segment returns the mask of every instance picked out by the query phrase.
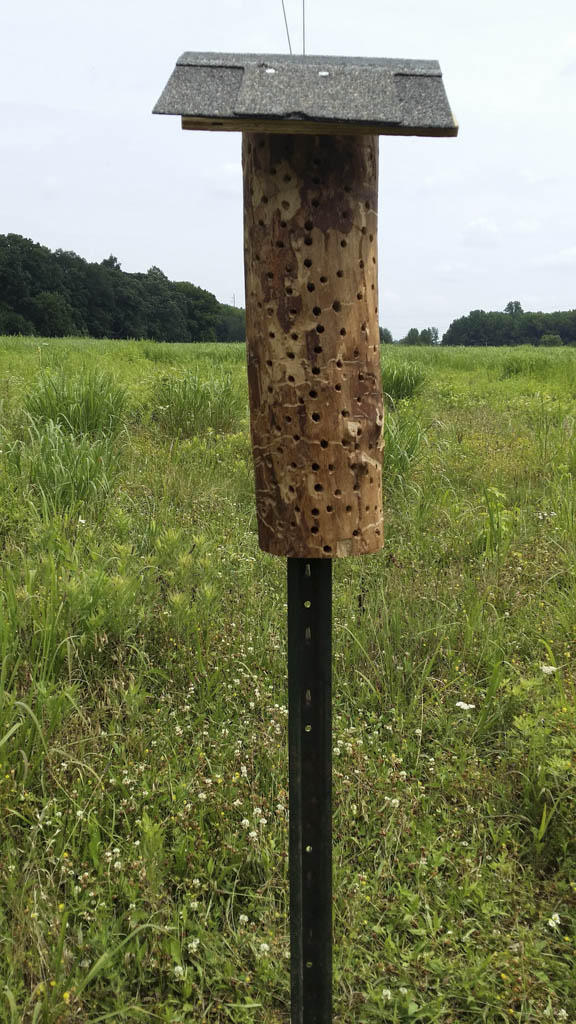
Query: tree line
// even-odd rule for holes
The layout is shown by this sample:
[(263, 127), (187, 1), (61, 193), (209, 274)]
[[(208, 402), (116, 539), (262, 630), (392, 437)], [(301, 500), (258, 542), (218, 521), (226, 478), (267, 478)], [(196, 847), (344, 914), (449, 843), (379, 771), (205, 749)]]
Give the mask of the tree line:
[(113, 255), (99, 263), (88, 262), (74, 252), (48, 248), (16, 234), (0, 235), (0, 334), (107, 337), (123, 339), (138, 338), (175, 342), (216, 341), (243, 341), (245, 337), (245, 310), (219, 303), (213, 294), (188, 282), (173, 282), (157, 267), (152, 267), (145, 273), (126, 273)]
[(508, 303), (503, 312), (486, 312), (482, 310), (474, 310), (467, 315), (454, 320), (442, 338), (442, 345), (475, 346), (507, 346), (526, 345), (545, 346), (576, 345), (576, 310), (547, 313), (537, 312), (525, 312), (517, 300)]

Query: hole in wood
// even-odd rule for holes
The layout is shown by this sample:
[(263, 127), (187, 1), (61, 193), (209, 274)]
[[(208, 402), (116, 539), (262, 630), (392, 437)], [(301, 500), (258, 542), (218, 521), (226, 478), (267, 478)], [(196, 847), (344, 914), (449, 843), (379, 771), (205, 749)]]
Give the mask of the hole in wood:
[(325, 329), (323, 325), (321, 324), (317, 324), (316, 327), (316, 332), (320, 334), (323, 333), (324, 333)]
[(331, 546), (327, 545), (326, 544), (323, 548), (324, 552), (327, 553), (331, 553), (332, 549)]
[(325, 450), (328, 446), (328, 441), (323, 439), (320, 442), (321, 447)]
[(336, 273), (336, 275), (338, 278), (342, 278), (344, 276), (344, 272), (342, 270), (338, 270)]
[(323, 276), (321, 276), (320, 279), (320, 283), (324, 284), (328, 281), (327, 277)]
[(320, 373), (320, 368), (318, 367), (313, 367), (312, 370), (312, 374), (315, 375), (319, 375)]
[(310, 281), (307, 285), (307, 290), (310, 292), (314, 292), (315, 290), (315, 285), (311, 282)]
[(313, 412), (311, 417), (314, 422), (319, 422), (321, 418), (319, 413), (315, 412)]
[(322, 346), (315, 346), (314, 348), (314, 352), (317, 354), (319, 354), (323, 352)]
[(314, 225), (312, 221), (311, 220), (307, 220), (304, 225), (305, 229), (305, 230), (310, 231), (313, 229)]
[(309, 397), (312, 399), (316, 399), (318, 394), (317, 391), (313, 390), (312, 389), (309, 393)]
[(310, 259), (305, 259), (304, 262), (304, 266), (307, 268), (311, 268), (312, 266), (312, 260)]
[(320, 307), (317, 306), (313, 308), (313, 315), (318, 316), (320, 316), (322, 311)]
[(320, 513), (318, 508), (313, 508), (311, 511), (312, 516), (314, 517), (318, 517)]
[(311, 246), (313, 243), (313, 241), (311, 237), (309, 236), (305, 236), (304, 240), (304, 244), (307, 246)]
[(322, 484), (318, 483), (317, 482), (314, 486), (314, 490), (319, 493), (323, 491), (324, 489)]

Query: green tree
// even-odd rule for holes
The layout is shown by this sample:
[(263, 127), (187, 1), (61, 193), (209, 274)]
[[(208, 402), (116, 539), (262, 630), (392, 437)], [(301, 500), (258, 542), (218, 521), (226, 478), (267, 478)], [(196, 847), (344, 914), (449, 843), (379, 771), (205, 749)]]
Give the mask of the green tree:
[(390, 331), (386, 328), (380, 326), (379, 328), (380, 344), (393, 344), (393, 337)]

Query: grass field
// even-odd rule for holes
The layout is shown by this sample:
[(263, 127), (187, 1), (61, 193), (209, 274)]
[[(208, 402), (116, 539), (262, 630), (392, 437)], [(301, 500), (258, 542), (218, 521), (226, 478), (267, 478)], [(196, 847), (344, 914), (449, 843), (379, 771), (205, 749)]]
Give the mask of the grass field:
[[(284, 561), (260, 554), (256, 542), (243, 348), (225, 346), (5, 338), (0, 343), (0, 1016), (2, 1024), (124, 1021), (280, 1024), (288, 1021), (286, 672)], [(335, 1018), (338, 1024), (576, 1021), (575, 669), (576, 665), (576, 351), (569, 350), (383, 349), (383, 378), (387, 399), (385, 465), (385, 548), (380, 555), (335, 563)]]

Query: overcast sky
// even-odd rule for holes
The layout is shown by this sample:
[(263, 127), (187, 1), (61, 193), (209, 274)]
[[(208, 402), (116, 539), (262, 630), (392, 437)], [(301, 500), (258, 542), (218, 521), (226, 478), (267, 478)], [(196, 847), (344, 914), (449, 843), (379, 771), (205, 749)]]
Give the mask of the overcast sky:
[[(458, 139), (380, 138), (379, 256), (381, 321), (398, 338), (411, 326), (437, 326), (442, 333), (453, 319), (476, 308), (502, 309), (509, 299), (519, 299), (525, 309), (576, 308), (576, 5), (573, 0), (488, 0), (475, 4), (450, 0), (306, 0), (307, 53), (439, 60), (448, 96), (461, 129)], [(288, 53), (281, 0), (155, 0), (50, 0), (0, 0), (0, 233), (16, 232), (53, 248), (70, 249), (95, 262), (113, 253), (127, 271), (144, 271), (156, 264), (172, 279), (188, 280), (215, 293), (219, 300), (243, 305), (241, 138), (237, 133), (182, 132), (178, 117), (152, 116), (151, 111), (178, 57), (184, 50)], [(301, 0), (285, 0), (295, 53), (301, 51)]]

